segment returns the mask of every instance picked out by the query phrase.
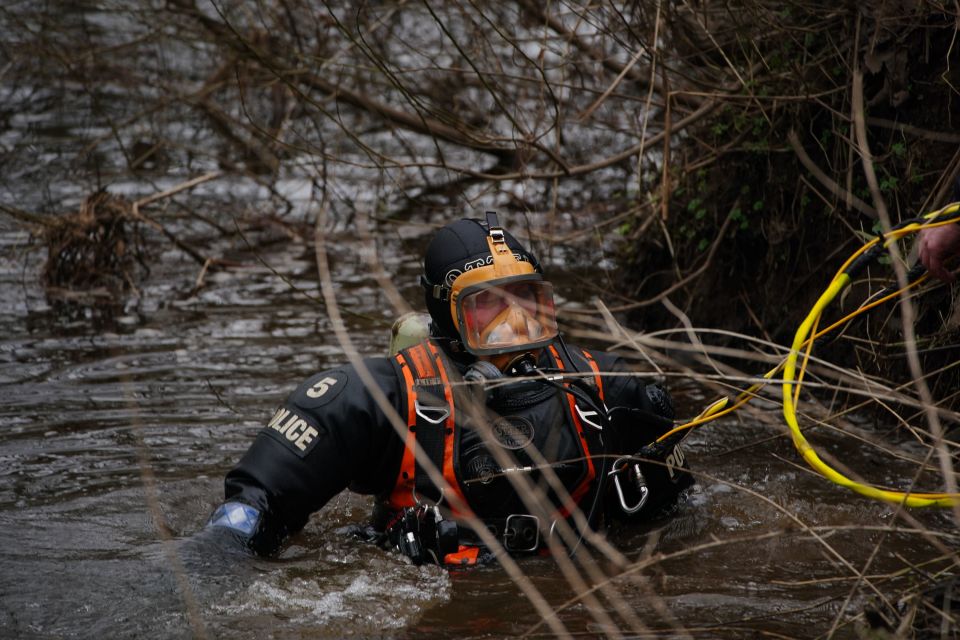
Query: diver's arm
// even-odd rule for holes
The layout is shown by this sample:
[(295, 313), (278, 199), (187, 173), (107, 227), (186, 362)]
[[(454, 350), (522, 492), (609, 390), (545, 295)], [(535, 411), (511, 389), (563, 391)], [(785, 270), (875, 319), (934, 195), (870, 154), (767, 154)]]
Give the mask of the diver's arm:
[[(308, 379), (292, 393), (259, 433), (249, 449), (225, 478), (225, 501), (211, 516), (208, 527), (232, 538), (239, 545), (261, 555), (274, 553), (289, 536), (301, 530), (310, 516), (352, 483), (362, 492), (377, 492), (388, 482), (392, 459), (402, 445), (353, 368), (348, 366), (319, 373)], [(396, 397), (396, 377), (388, 360), (371, 359), (365, 363), (390, 400)]]
[[(617, 432), (618, 446), (625, 451), (635, 451), (654, 441), (674, 426), (675, 411), (671, 397), (665, 389), (655, 384), (647, 384), (641, 376), (631, 371), (623, 359), (605, 352), (592, 352), (600, 371), (617, 374), (604, 377), (605, 404), (611, 415), (618, 418)], [(618, 417), (618, 413), (629, 413), (630, 418)]]
[[(633, 513), (626, 513), (622, 507), (619, 495), (611, 495), (612, 514), (622, 519), (643, 520), (675, 504), (682, 491), (694, 484), (682, 448), (672, 439), (658, 443), (656, 439), (673, 428), (675, 415), (672, 401), (667, 391), (656, 385), (648, 385), (638, 376), (620, 376), (605, 377), (605, 398), (609, 411), (608, 415), (617, 453), (628, 454), (635, 460), (639, 460), (639, 466), (648, 494), (644, 507)], [(602, 371), (625, 372), (629, 371), (623, 361), (608, 354), (600, 353), (594, 355)], [(626, 477), (621, 477), (621, 488), (626, 492), (630, 488)], [(636, 505), (639, 495), (625, 499), (628, 506)]]

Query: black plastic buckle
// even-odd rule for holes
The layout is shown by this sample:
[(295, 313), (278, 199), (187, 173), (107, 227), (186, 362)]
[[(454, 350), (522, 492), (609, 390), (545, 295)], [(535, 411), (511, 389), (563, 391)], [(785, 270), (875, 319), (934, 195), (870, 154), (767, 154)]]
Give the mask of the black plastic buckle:
[(511, 514), (506, 519), (503, 535), (503, 541), (505, 549), (512, 552), (531, 552), (537, 550), (539, 544), (540, 530), (538, 517), (527, 514)]
[(388, 534), (398, 550), (412, 560), (413, 564), (420, 566), (428, 559), (420, 534), (419, 514), (412, 508), (405, 508), (400, 516), (388, 529)]
[(440, 301), (445, 301), (449, 300), (450, 288), (440, 284), (432, 284), (424, 275), (420, 275), (420, 285), (434, 298)]

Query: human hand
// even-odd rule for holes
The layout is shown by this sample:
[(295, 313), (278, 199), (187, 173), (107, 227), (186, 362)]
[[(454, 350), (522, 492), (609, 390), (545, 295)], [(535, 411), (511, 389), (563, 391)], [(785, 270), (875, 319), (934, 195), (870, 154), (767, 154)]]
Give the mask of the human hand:
[(922, 229), (919, 233), (919, 257), (921, 262), (931, 274), (946, 282), (954, 282), (955, 276), (944, 266), (950, 259), (960, 256), (960, 224), (951, 224), (937, 227)]

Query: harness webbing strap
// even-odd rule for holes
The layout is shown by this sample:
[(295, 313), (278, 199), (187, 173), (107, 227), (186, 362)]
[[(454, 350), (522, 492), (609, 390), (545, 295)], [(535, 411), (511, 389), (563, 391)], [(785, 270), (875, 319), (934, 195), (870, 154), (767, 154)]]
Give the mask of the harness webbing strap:
[[(587, 436), (575, 405), (575, 399), (572, 393), (566, 393), (570, 417), (574, 424), (580, 437), (581, 446), (587, 463), (587, 472), (584, 478), (571, 494), (574, 505), (562, 505), (560, 512), (563, 517), (568, 517), (573, 511), (574, 506), (587, 494), (596, 476), (596, 472), (591, 455)], [(549, 351), (555, 362), (557, 368), (561, 370), (566, 369), (562, 359), (554, 345), (549, 345)], [(570, 383), (563, 382), (566, 388)], [(602, 385), (599, 391), (602, 395)], [(599, 375), (597, 378), (599, 384)]]
[(411, 348), (407, 352), (415, 368), (416, 375), (418, 379), (425, 379), (435, 377), (435, 374), (432, 362), (428, 357), (425, 350), (421, 348)]
[[(429, 377), (422, 377), (415, 381), (415, 391), (416, 441), (433, 464), (442, 472), (444, 467), (445, 439), (446, 422), (452, 415), (452, 403), (447, 401), (444, 382), (428, 359), (422, 372), (429, 373)], [(426, 497), (435, 502), (439, 501), (442, 493), (435, 485), (421, 465), (420, 460), (415, 460), (415, 488), (419, 496)], [(411, 352), (415, 359), (427, 357), (426, 349), (416, 347)]]
[(443, 365), (442, 357), (435, 343), (429, 342), (428, 346), (435, 360), (444, 391), (444, 398), (449, 409), (449, 414), (444, 426), (444, 434), (443, 465), (438, 466), (451, 488), (458, 493), (459, 497), (464, 498), (456, 478), (455, 466), (455, 425), (456, 415), (453, 388), (448, 377), (447, 368)]
[(602, 379), (599, 371), (599, 367), (592, 355), (586, 349), (580, 349), (590, 367), (594, 373), (594, 378), (597, 388), (599, 397), (602, 402), (605, 402), (604, 392), (603, 388)]
[(406, 419), (408, 427), (400, 469), (389, 499), (390, 504), (405, 506), (413, 506), (412, 496), (414, 479), (413, 475), (415, 467), (414, 449), (416, 445), (416, 424), (414, 380), (411, 368), (403, 354), (398, 352), (396, 359), (404, 379), (407, 402), (407, 412)]
[(455, 414), (453, 393), (447, 369), (439, 349), (428, 341), (400, 352), (396, 358), (403, 374), (406, 391), (408, 433), (399, 473), (389, 499), (390, 508), (397, 509), (414, 506), (420, 496), (435, 502), (441, 499), (441, 492), (432, 481), (413, 453), (418, 446), (444, 476), (446, 491), (454, 491), (465, 502), (455, 473)]
[(451, 565), (471, 566), (477, 564), (480, 548), (476, 546), (459, 545), (457, 552), (448, 554), (443, 558), (444, 564)]

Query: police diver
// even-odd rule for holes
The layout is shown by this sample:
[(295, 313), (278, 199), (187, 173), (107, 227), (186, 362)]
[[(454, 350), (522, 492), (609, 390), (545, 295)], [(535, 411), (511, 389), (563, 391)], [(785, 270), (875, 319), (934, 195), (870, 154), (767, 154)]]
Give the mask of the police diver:
[[(557, 328), (551, 284), (543, 278), (538, 259), (499, 224), (496, 214), (488, 212), (486, 220), (462, 219), (440, 228), (427, 247), (420, 280), (430, 318), (430, 337), (389, 357), (372, 357), (362, 361), (378, 388), (406, 424), (394, 425), (352, 365), (338, 366), (309, 377), (284, 402), (225, 479), (225, 500), (208, 519), (208, 530), (260, 555), (271, 555), (317, 511), (344, 489), (376, 497), (368, 537), (404, 553), (418, 563), (474, 564), (494, 557), (477, 529), (514, 555), (543, 552), (559, 521), (567, 522), (578, 508), (594, 530), (605, 520), (646, 521), (670, 508), (693, 482), (678, 445), (654, 441), (672, 427), (674, 415), (670, 396), (658, 386), (645, 384), (615, 355), (565, 344)], [(432, 479), (424, 459), (435, 468)]]

